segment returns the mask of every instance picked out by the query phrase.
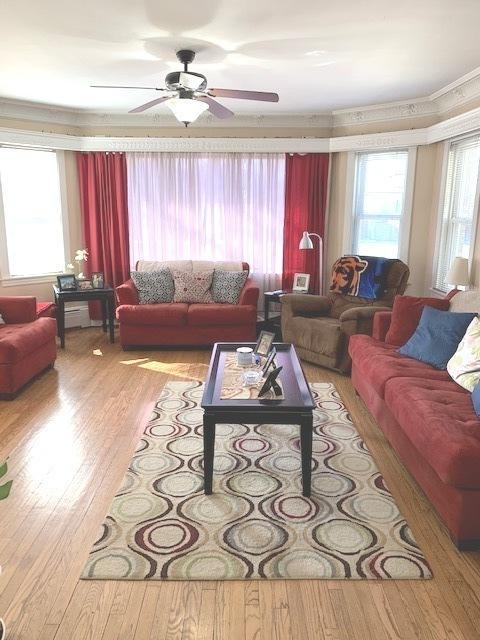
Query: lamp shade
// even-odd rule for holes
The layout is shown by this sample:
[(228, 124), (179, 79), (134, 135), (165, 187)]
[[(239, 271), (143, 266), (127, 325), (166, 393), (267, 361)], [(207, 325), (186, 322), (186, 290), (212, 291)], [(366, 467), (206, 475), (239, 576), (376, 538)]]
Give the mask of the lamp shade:
[(313, 243), (307, 231), (304, 231), (301, 239), (299, 245), (299, 249), (303, 250), (306, 249), (313, 249)]
[(170, 99), (165, 103), (170, 109), (179, 122), (182, 122), (187, 125), (192, 122), (194, 122), (204, 111), (208, 109), (208, 104), (194, 99), (188, 98), (176, 97)]
[(446, 283), (457, 286), (460, 285), (465, 286), (470, 283), (469, 274), (469, 269), (468, 260), (469, 259), (457, 256), (454, 259), (445, 279)]

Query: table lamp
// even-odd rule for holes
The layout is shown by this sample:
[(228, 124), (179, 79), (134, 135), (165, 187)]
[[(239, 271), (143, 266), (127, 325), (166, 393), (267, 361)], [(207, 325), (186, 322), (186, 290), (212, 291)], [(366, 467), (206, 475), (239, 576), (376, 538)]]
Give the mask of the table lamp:
[(312, 240), (312, 236), (318, 238), (319, 244), (319, 292), (321, 296), (323, 293), (323, 275), (322, 271), (323, 255), (323, 241), (320, 235), (315, 233), (311, 233), (307, 231), (304, 231), (301, 239), (299, 245), (299, 250), (314, 250), (314, 245)]
[(470, 283), (468, 259), (466, 258), (457, 256), (454, 259), (446, 276), (445, 281), (448, 284), (453, 285), (456, 289), (459, 286), (463, 286), (467, 287)]

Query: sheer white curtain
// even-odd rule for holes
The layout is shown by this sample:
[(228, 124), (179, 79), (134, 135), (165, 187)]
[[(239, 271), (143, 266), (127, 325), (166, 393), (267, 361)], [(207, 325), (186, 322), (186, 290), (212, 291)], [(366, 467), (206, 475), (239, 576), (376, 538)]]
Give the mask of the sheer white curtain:
[(280, 288), (282, 268), (285, 183), (285, 158), (283, 154), (197, 153), (127, 153), (127, 162), (130, 241), (130, 252), (132, 267), (137, 259), (166, 260), (175, 259), (242, 260), (249, 263), (251, 272), (263, 290)]

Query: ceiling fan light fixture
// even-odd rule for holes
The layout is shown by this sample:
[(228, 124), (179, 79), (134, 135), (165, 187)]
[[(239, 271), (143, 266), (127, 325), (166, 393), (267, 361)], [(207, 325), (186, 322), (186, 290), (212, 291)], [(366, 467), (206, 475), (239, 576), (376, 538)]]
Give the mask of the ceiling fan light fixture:
[(204, 111), (208, 109), (208, 104), (204, 102), (190, 98), (182, 97), (173, 97), (165, 103), (170, 109), (178, 121), (183, 123), (187, 126), (196, 120)]

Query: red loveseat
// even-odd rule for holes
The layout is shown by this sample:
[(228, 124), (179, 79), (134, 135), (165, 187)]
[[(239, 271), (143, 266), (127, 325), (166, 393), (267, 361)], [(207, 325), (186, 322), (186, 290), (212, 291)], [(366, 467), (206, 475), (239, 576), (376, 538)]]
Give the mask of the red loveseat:
[[(220, 341), (231, 342), (251, 342), (256, 340), (257, 305), (259, 290), (250, 277), (246, 280), (238, 304), (196, 304), (174, 303), (140, 304), (137, 289), (131, 279), (116, 288), (118, 306), (117, 313), (120, 330), (120, 342), (124, 350), (141, 346), (155, 347), (168, 346), (208, 346)], [(167, 266), (178, 269), (199, 270), (218, 268), (227, 268), (234, 263), (216, 263), (204, 261), (178, 261), (161, 263), (139, 262), (136, 268), (140, 270), (153, 270)], [(248, 263), (237, 263), (237, 270), (243, 269), (249, 270)]]
[(28, 296), (24, 297), (0, 297), (0, 312), (6, 324), (0, 324), (0, 399), (13, 399), (19, 390), (29, 381), (41, 372), (54, 364), (56, 357), (56, 322), (54, 318), (48, 317), (37, 318), (36, 298)]
[(399, 354), (396, 346), (385, 342), (391, 319), (391, 312), (378, 312), (374, 318), (373, 337), (358, 335), (351, 336), (349, 350), (352, 359), (352, 383), (406, 467), (422, 488), (447, 527), (452, 538), (459, 549), (471, 549), (480, 547), (480, 421), (473, 408), (471, 394), (455, 383), (448, 373)]

